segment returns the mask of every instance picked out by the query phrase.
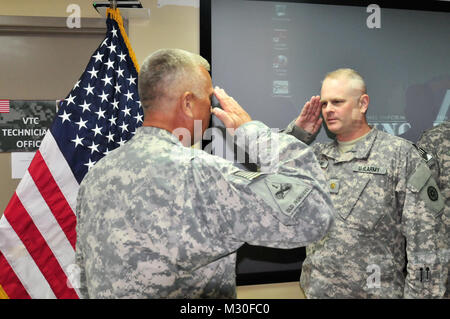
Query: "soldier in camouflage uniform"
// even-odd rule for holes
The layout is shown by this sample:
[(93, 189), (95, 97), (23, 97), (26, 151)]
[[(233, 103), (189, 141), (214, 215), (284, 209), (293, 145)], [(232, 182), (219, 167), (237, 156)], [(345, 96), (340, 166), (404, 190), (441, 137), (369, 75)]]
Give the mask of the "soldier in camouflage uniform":
[(328, 182), (328, 186), (336, 211), (335, 222), (330, 231), (322, 240), (307, 247), (307, 256), (303, 264), (300, 283), (308, 298), (438, 298), (443, 296), (445, 276), (438, 244), (444, 202), (430, 171), (414, 146), (407, 141), (370, 127), (365, 116), (369, 103), (369, 99), (363, 79), (356, 71), (349, 69), (340, 69), (328, 74), (323, 82), (321, 96), (312, 97), (305, 105), (299, 117), (288, 126), (287, 132), (308, 143), (312, 142), (322, 123), (321, 112), (329, 130), (336, 135), (336, 140), (327, 144), (314, 144), (313, 148)]
[[(139, 74), (139, 93), (145, 112), (144, 124), (130, 141), (108, 154), (91, 169), (81, 183), (77, 201), (77, 235), (76, 258), (80, 271), (80, 290), (83, 298), (235, 298), (235, 270), (236, 250), (245, 243), (282, 248), (292, 248), (307, 245), (322, 238), (332, 224), (332, 201), (326, 190), (325, 177), (311, 149), (291, 136), (273, 132), (261, 122), (253, 121), (236, 101), (219, 88), (213, 89), (208, 71), (210, 66), (202, 57), (180, 50), (159, 50), (146, 59)], [(195, 128), (200, 128), (202, 134), (208, 126), (211, 113), (211, 99), (214, 93), (224, 109), (213, 109), (214, 114), (230, 129), (236, 128), (235, 137), (247, 151), (266, 145), (274, 148), (268, 152), (260, 151), (254, 154), (258, 163), (269, 162), (263, 155), (280, 157), (261, 173), (242, 171), (226, 160), (191, 147), (201, 136), (195, 137)], [(254, 144), (244, 145), (247, 137)], [(275, 140), (279, 143), (266, 143)]]
[[(431, 155), (427, 159), (427, 163), (432, 172), (434, 177), (438, 183), (440, 189), (445, 200), (445, 205), (443, 217), (445, 230), (444, 242), (442, 242), (443, 258), (447, 263), (447, 271), (449, 271), (450, 256), (450, 245), (449, 241), (450, 233), (450, 122), (448, 121), (424, 131), (417, 143), (418, 146), (422, 148)], [(450, 298), (450, 281), (448, 277), (447, 278), (446, 298)]]

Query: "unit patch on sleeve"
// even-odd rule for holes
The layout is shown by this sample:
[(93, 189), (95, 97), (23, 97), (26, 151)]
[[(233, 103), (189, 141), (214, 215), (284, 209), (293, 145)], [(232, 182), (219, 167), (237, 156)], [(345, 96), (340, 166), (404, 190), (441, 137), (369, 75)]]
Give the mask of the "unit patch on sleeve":
[(250, 184), (250, 189), (269, 205), (278, 211), (290, 218), (294, 216), (297, 208), (304, 200), (313, 188), (300, 180), (286, 176), (280, 175), (265, 175), (264, 177)]

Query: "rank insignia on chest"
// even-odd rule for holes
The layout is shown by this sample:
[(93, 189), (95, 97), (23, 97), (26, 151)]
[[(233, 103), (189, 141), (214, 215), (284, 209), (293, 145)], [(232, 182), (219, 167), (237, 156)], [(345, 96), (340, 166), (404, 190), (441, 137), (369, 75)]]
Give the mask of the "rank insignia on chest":
[(339, 190), (339, 181), (335, 179), (331, 179), (329, 182), (329, 192), (332, 193), (337, 194)]

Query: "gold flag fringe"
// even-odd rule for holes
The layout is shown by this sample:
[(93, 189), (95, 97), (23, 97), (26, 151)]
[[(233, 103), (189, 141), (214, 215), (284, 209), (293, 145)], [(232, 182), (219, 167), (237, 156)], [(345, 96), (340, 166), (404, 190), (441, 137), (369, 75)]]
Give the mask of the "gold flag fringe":
[(138, 73), (139, 73), (139, 66), (137, 62), (137, 60), (126, 33), (123, 25), (123, 21), (118, 8), (114, 10), (110, 8), (107, 8), (106, 15), (110, 15), (112, 19), (114, 19), (118, 24), (121, 33), (129, 52), (129, 55)]

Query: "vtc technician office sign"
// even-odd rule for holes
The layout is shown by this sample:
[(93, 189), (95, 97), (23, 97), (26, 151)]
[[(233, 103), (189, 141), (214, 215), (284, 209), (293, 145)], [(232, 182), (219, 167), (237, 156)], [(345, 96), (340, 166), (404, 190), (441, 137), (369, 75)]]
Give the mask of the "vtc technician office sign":
[(35, 151), (39, 148), (41, 141), (52, 123), (56, 113), (56, 101), (41, 101), (9, 100), (9, 109), (7, 113), (0, 113), (0, 152), (31, 152)]

